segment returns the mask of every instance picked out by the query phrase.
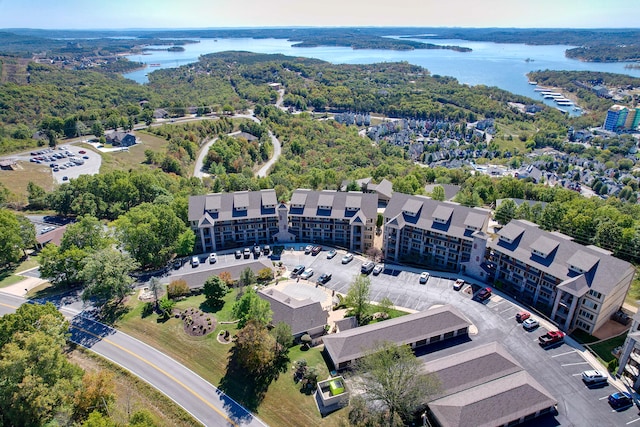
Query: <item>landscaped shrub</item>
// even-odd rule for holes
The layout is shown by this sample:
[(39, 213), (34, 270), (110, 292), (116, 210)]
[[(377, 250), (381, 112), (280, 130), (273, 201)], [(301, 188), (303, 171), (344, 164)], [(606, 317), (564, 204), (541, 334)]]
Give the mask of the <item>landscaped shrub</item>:
[(167, 287), (167, 293), (169, 298), (173, 299), (190, 294), (190, 289), (186, 281), (182, 279), (178, 279), (171, 282)]

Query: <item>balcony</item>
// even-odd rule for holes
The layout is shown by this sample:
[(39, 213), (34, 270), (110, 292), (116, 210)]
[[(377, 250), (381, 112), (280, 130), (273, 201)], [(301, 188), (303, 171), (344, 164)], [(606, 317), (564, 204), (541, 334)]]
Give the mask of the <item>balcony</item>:
[(638, 368), (633, 366), (629, 364), (627, 364), (624, 369), (627, 373), (631, 375), (634, 380), (637, 378), (640, 372), (639, 372)]
[(631, 359), (640, 365), (640, 354), (635, 350), (631, 352), (630, 357)]

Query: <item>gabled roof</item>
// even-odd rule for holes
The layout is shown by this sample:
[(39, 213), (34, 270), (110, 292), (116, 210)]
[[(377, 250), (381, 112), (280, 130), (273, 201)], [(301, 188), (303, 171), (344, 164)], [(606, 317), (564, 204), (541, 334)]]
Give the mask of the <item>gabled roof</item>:
[(378, 194), (383, 196), (387, 198), (391, 198), (393, 194), (393, 184), (389, 181), (387, 179), (383, 179), (380, 183), (376, 185), (375, 190)]
[(439, 399), (429, 403), (429, 408), (437, 419), (440, 426), (445, 427), (463, 426), (486, 427), (500, 426), (525, 416), (556, 405), (557, 401), (530, 375), (526, 371), (521, 371)]
[(334, 334), (328, 335), (323, 338), (325, 348), (335, 365), (343, 362), (355, 360), (365, 355), (379, 343), (387, 341), (400, 345), (412, 343), (423, 339), (469, 327), (471, 324), (460, 311), (449, 305), (440, 307), (352, 329)]
[[(218, 222), (223, 221), (233, 220), (239, 217), (243, 219), (252, 219), (264, 217), (277, 217), (276, 209), (277, 201), (274, 189), (267, 189), (258, 191), (248, 191), (229, 193), (219, 193), (200, 196), (191, 196), (189, 199), (189, 206), (188, 217), (189, 221), (196, 221), (199, 223), (204, 220), (208, 213), (210, 217), (207, 221), (214, 219)], [(245, 209), (238, 210), (238, 207), (244, 207)], [(269, 201), (269, 205), (264, 204)]]
[[(630, 277), (635, 268), (629, 263), (614, 257), (607, 252), (577, 243), (563, 235), (543, 231), (537, 225), (527, 221), (519, 220), (512, 220), (497, 234), (501, 235), (506, 234), (511, 236), (522, 235), (519, 239), (512, 244), (508, 244), (497, 239), (490, 241), (488, 246), (495, 251), (507, 255), (554, 277), (563, 282), (568, 281), (563, 285), (571, 294), (580, 294), (584, 288), (583, 282), (589, 289), (607, 295), (626, 277)], [(558, 243), (553, 256), (546, 259), (533, 254), (532, 248), (541, 236)], [(570, 269), (571, 265), (589, 273), (582, 275)], [(579, 276), (584, 276), (584, 281), (570, 280)]]
[(258, 295), (263, 299), (269, 302), (273, 313), (272, 322), (274, 325), (280, 322), (284, 322), (290, 326), (293, 335), (298, 335), (326, 325), (328, 320), (328, 312), (323, 310), (320, 302), (309, 299), (300, 300), (293, 298), (274, 288), (269, 288), (258, 291)]
[[(486, 209), (466, 207), (456, 203), (439, 201), (423, 196), (415, 196), (394, 192), (384, 214), (385, 220), (385, 226), (399, 223), (398, 228), (402, 228), (407, 223), (417, 228), (425, 230), (432, 230), (449, 236), (471, 240), (473, 231), (468, 228), (470, 224), (482, 231), (486, 231), (490, 216), (490, 212)], [(445, 223), (435, 221), (433, 217), (444, 218)], [(408, 215), (404, 212), (414, 212), (418, 215)]]
[[(309, 217), (314, 218), (321, 216), (326, 218), (345, 219), (352, 219), (357, 216), (360, 220), (376, 218), (378, 199), (377, 194), (357, 192), (315, 191), (304, 189), (298, 189), (293, 192), (290, 205), (289, 216), (294, 217)], [(319, 209), (320, 206), (329, 207), (332, 209)], [(294, 209), (294, 205), (303, 205)]]
[(536, 251), (542, 254), (548, 255), (552, 252), (559, 246), (559, 242), (546, 236), (540, 236), (530, 245), (531, 249)]

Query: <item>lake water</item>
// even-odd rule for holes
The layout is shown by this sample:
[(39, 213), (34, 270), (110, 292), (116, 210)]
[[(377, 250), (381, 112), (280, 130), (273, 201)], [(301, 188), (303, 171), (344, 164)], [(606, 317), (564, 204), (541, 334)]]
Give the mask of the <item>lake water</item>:
[[(159, 68), (172, 68), (198, 61), (199, 55), (232, 50), (315, 58), (338, 64), (365, 64), (403, 61), (424, 67), (434, 74), (450, 76), (465, 84), (495, 86), (514, 93), (541, 100), (541, 96), (534, 90), (535, 86), (528, 83), (526, 73), (537, 70), (585, 70), (617, 73), (640, 77), (640, 69), (624, 69), (625, 63), (601, 63), (583, 62), (566, 58), (563, 52), (571, 46), (560, 45), (544, 46), (532, 46), (521, 44), (501, 44), (486, 42), (475, 42), (462, 40), (430, 39), (426, 41), (434, 44), (462, 46), (472, 48), (472, 52), (463, 53), (450, 50), (427, 50), (397, 51), (368, 49), (356, 50), (346, 47), (330, 47), (298, 48), (292, 47), (292, 42), (282, 39), (257, 39), (242, 38), (238, 39), (201, 39), (199, 43), (184, 45), (185, 52), (149, 51), (149, 55), (136, 55), (128, 56), (128, 60), (146, 63), (148, 67), (123, 75), (140, 83), (147, 83), (147, 74)], [(556, 106), (551, 100), (543, 100), (547, 105)], [(152, 46), (156, 48), (165, 48), (168, 46)]]

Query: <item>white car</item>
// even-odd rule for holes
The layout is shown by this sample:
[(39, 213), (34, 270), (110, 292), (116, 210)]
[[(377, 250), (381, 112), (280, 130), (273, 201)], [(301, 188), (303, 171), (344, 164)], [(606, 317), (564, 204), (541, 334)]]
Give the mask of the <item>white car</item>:
[(216, 263), (217, 261), (217, 254), (215, 253), (211, 253), (209, 257), (209, 263), (212, 264)]
[(531, 330), (536, 328), (539, 327), (539, 321), (532, 318), (526, 318), (522, 323), (523, 328), (527, 330)]
[(352, 261), (353, 259), (353, 254), (349, 253), (347, 253), (347, 254), (343, 256), (341, 262), (343, 263), (341, 264), (346, 264)]
[(307, 245), (304, 250), (305, 254), (310, 254), (312, 251), (313, 247), (311, 245)]
[(607, 381), (607, 375), (605, 372), (596, 370), (588, 370), (582, 372), (582, 378), (584, 382), (590, 384), (603, 382)]
[(422, 284), (426, 284), (430, 276), (428, 272), (422, 272), (420, 275), (419, 282)]
[(384, 269), (384, 265), (380, 264), (377, 264), (372, 271), (373, 275), (379, 275)]
[(310, 269), (306, 269), (300, 276), (300, 278), (305, 279), (305, 280), (310, 278), (314, 273), (313, 269), (309, 268)]
[(192, 267), (196, 267), (200, 265), (199, 258), (197, 256), (193, 256), (191, 260), (191, 263)]

